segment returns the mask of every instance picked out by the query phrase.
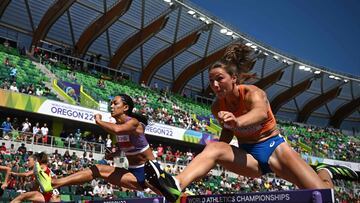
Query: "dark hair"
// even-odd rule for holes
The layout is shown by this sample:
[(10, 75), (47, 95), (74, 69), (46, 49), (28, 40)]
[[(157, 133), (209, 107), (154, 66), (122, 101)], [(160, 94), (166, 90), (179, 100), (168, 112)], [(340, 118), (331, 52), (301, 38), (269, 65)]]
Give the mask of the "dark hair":
[(224, 68), (227, 73), (231, 75), (237, 75), (237, 84), (240, 84), (247, 80), (251, 78), (254, 78), (256, 74), (253, 74), (249, 73), (252, 69), (256, 61), (250, 58), (251, 49), (247, 46), (243, 44), (232, 44), (227, 47), (225, 51), (224, 56), (218, 61), (213, 64), (209, 69), (210, 70), (214, 69), (215, 68)]
[(124, 113), (127, 115), (137, 119), (137, 120), (145, 125), (149, 124), (148, 123), (147, 118), (145, 116), (138, 114), (132, 112), (134, 107), (134, 103), (132, 99), (129, 95), (125, 94), (118, 94), (118, 96), (120, 96), (123, 103), (126, 103), (124, 104), (128, 105), (128, 110)]
[(44, 152), (39, 152), (41, 153), (37, 153), (30, 156), (33, 158), (41, 164), (47, 164), (48, 162), (48, 155)]

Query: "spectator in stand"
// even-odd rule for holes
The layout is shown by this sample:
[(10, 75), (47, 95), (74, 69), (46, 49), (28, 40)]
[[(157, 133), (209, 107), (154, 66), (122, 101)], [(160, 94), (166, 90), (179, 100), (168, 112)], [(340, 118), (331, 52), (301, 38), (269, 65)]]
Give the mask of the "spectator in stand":
[(7, 67), (10, 66), (10, 60), (7, 56), (4, 61), (4, 65)]
[(106, 153), (107, 153), (111, 152), (112, 143), (111, 136), (110, 134), (107, 134), (106, 145)]
[(26, 146), (25, 148), (25, 143), (22, 143), (20, 147), (18, 148), (18, 152), (23, 155), (26, 154), (27, 150)]
[(99, 88), (104, 89), (105, 87), (105, 83), (103, 79), (99, 79), (97, 84)]
[(10, 121), (10, 117), (7, 117), (5, 121), (2, 123), (1, 127), (3, 132), (2, 135), (4, 137), (10, 133), (12, 129), (13, 131), (14, 129), (11, 122)]
[(9, 89), (12, 91), (16, 92), (20, 92), (19, 91), (17, 87), (15, 80), (11, 85)]
[(105, 188), (104, 189), (104, 198), (108, 199), (112, 199), (112, 198), (114, 194), (114, 192), (111, 184), (106, 184)]
[(9, 44), (8, 40), (5, 40), (5, 42), (3, 44), (5, 48), (8, 48), (10, 44)]
[(48, 140), (48, 134), (49, 130), (47, 126), (47, 123), (44, 123), (43, 127), (41, 129), (42, 138), (42, 142), (43, 144), (47, 144)]
[(43, 90), (40, 86), (36, 88), (36, 96), (42, 96), (43, 94)]
[(31, 84), (27, 87), (26, 92), (26, 93), (30, 95), (34, 95), (35, 93), (35, 89), (34, 84)]
[(101, 194), (101, 188), (98, 183), (96, 183), (93, 190), (92, 195), (95, 197), (99, 197)]
[(43, 94), (46, 98), (49, 94), (50, 95), (51, 90), (47, 87), (46, 86), (43, 92)]
[(34, 125), (36, 126), (33, 126), (33, 142), (34, 140), (36, 144), (38, 143), (38, 139), (41, 138), (40, 131), (39, 123), (38, 122)]
[(10, 85), (8, 81), (6, 79), (1, 85), (0, 89), (1, 88), (7, 90), (10, 88)]
[(5, 143), (3, 142), (1, 147), (0, 148), (0, 154), (5, 153), (7, 149), (6, 148)]
[(16, 81), (17, 73), (17, 69), (14, 65), (12, 68), (11, 66), (10, 73), (10, 77), (13, 82)]
[(159, 144), (159, 146), (157, 148), (157, 157), (161, 158), (160, 159), (160, 160), (164, 160), (162, 158), (164, 154), (164, 149), (162, 145), (163, 144)]
[(22, 128), (21, 133), (22, 131), (22, 137), (25, 142), (27, 140), (27, 136), (29, 133), (31, 128), (31, 124), (28, 120), (28, 118), (25, 118), (25, 120), (22, 124)]
[(17, 150), (15, 148), (13, 142), (10, 147), (9, 151), (11, 155), (15, 155), (17, 152)]
[(80, 129), (77, 129), (75, 133), (75, 142), (80, 142), (81, 140), (82, 134)]
[(187, 153), (186, 151), (186, 164), (189, 164), (193, 157), (193, 155), (190, 149)]
[(159, 88), (158, 83), (156, 82), (154, 82), (154, 87), (153, 85), (154, 89), (154, 90), (158, 90)]

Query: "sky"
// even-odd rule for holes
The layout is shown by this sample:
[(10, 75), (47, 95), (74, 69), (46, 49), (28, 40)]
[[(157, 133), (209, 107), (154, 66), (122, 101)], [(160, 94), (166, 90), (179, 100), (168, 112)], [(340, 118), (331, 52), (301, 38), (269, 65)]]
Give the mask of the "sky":
[(248, 35), (260, 42), (275, 48), (288, 55), (296, 57), (327, 68), (327, 69), (350, 74), (360, 77), (360, 0), (189, 0), (194, 4), (221, 20), (234, 27), (239, 31)]

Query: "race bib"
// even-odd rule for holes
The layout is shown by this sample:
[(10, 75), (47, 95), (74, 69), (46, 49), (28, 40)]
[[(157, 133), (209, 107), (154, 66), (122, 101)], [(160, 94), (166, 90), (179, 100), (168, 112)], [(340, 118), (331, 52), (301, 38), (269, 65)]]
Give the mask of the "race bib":
[(130, 136), (128, 135), (117, 135), (117, 141), (119, 146), (121, 150), (125, 151), (130, 150), (135, 148), (130, 141)]

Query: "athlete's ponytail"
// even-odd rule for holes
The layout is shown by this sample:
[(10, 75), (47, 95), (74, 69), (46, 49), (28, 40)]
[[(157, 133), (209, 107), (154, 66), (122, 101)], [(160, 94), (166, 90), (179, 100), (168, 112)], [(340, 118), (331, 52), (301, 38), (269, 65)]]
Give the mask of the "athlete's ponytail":
[(146, 117), (139, 114), (134, 113), (132, 112), (134, 107), (134, 103), (132, 99), (129, 95), (125, 94), (119, 94), (117, 95), (121, 97), (123, 103), (127, 105), (128, 105), (128, 110), (124, 113), (127, 115), (137, 119), (137, 120), (147, 126), (148, 122)]
[(253, 74), (249, 73), (252, 69), (256, 61), (250, 58), (251, 50), (249, 47), (243, 44), (231, 44), (233, 45), (229, 45), (225, 51), (224, 56), (210, 67), (210, 70), (216, 68), (220, 68), (218, 67), (224, 68), (227, 73), (231, 75), (236, 75), (237, 77), (237, 84), (240, 84), (247, 80), (251, 78), (254, 78), (256, 74)]

